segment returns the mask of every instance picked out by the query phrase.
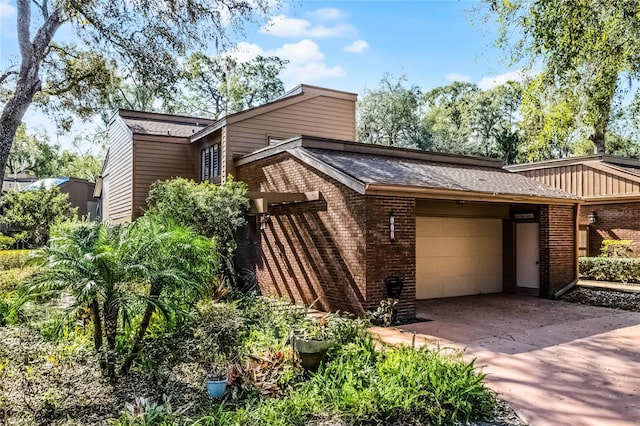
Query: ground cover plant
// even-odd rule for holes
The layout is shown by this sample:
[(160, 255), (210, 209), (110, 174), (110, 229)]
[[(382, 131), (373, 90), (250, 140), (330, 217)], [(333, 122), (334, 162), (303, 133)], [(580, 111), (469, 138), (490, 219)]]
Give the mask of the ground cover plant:
[[(0, 424), (107, 425), (295, 425), (318, 424), (445, 424), (492, 417), (496, 399), (484, 385), (484, 376), (458, 354), (439, 350), (385, 346), (369, 333), (369, 321), (338, 314), (310, 317), (307, 309), (282, 301), (268, 299), (227, 286), (219, 280), (230, 245), (217, 243), (238, 225), (223, 224), (222, 236), (206, 236), (151, 211), (133, 223), (113, 226), (100, 223), (67, 223), (53, 228), (48, 245), (32, 253), (11, 254), (0, 274)], [(317, 372), (304, 371), (292, 344), (294, 332), (309, 339), (327, 339), (333, 343)], [(220, 401), (208, 398), (203, 382), (208, 375), (227, 375), (227, 392)]]

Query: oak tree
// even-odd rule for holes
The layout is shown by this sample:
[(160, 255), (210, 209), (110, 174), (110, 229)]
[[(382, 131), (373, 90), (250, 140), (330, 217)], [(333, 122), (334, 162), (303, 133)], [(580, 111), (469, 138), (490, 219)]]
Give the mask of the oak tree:
[[(17, 38), (19, 57), (15, 65), (0, 71), (2, 111), (0, 115), (0, 182), (3, 178), (6, 163), (16, 131), (26, 111), (36, 101), (50, 108), (70, 110), (81, 117), (95, 112), (94, 105), (104, 101), (119, 78), (116, 65), (144, 81), (152, 81), (170, 88), (178, 79), (178, 61), (191, 51), (204, 50), (211, 46), (223, 46), (229, 33), (241, 28), (242, 24), (272, 9), (277, 2), (269, 0), (68, 0), (17, 0)], [(54, 41), (62, 26), (67, 26), (77, 37), (79, 41), (76, 45)], [(68, 119), (60, 123), (65, 126), (71, 125)]]

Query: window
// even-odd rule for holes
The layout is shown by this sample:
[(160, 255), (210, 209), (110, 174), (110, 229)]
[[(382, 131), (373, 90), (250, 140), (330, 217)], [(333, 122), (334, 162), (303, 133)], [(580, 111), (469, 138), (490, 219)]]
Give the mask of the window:
[(220, 148), (219, 144), (217, 144), (206, 148), (201, 151), (201, 180), (208, 180), (215, 177), (220, 176)]

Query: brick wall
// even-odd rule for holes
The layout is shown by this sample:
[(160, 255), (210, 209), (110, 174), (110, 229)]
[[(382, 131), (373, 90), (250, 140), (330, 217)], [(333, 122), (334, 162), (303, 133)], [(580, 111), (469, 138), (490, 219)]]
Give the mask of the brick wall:
[(283, 297), (308, 305), (317, 300), (314, 308), (333, 311), (339, 310), (362, 314), (369, 304), (366, 299), (366, 243), (365, 239), (366, 211), (365, 197), (303, 163), (288, 154), (283, 153), (236, 169), (237, 178), (247, 183), (250, 191), (301, 192), (320, 190), (323, 201), (269, 207), (270, 217), (267, 229), (256, 232), (256, 239), (253, 249), (257, 278), (262, 291), (267, 294)]
[[(640, 203), (629, 203), (627, 204), (591, 205), (581, 207), (580, 220), (581, 225), (589, 225), (589, 248), (589, 256), (599, 256), (602, 241), (606, 239), (621, 239), (632, 240), (640, 244)], [(596, 223), (590, 225), (588, 220), (588, 216), (590, 212), (595, 212), (597, 219)]]
[[(270, 219), (266, 230), (254, 232), (253, 255), (258, 282), (263, 293), (283, 297), (308, 305), (317, 300), (315, 307), (322, 310), (347, 311), (357, 314), (376, 308), (387, 293), (384, 279), (390, 276), (399, 276), (404, 282), (399, 309), (399, 318), (413, 318), (415, 314), (415, 203), (414, 198), (363, 196), (286, 153), (236, 168), (237, 178), (247, 183), (250, 191), (301, 192), (320, 190), (323, 201), (269, 207)], [(389, 217), (392, 211), (395, 218), (395, 238), (392, 243), (389, 237)]]
[[(374, 308), (378, 305), (380, 300), (388, 297), (384, 279), (390, 276), (396, 276), (402, 279), (404, 284), (398, 308), (398, 316), (402, 319), (415, 317), (416, 283), (416, 239), (415, 198), (372, 196), (368, 196), (366, 200), (367, 218), (367, 272), (367, 298), (369, 307)], [(390, 216), (392, 211), (395, 219), (395, 241), (390, 241)]]
[(549, 205), (540, 207), (540, 258), (541, 292), (542, 297), (552, 297), (554, 293), (568, 285), (576, 278), (575, 257), (575, 245), (576, 235), (574, 219), (576, 212), (576, 208), (572, 206)]

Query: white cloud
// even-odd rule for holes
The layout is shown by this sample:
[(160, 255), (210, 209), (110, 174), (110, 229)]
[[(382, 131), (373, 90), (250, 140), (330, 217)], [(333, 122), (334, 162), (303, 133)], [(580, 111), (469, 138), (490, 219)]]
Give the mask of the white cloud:
[(239, 62), (246, 62), (264, 53), (263, 49), (258, 45), (253, 43), (243, 42), (239, 42), (236, 46), (225, 53), (227, 55), (231, 57)]
[(471, 80), (469, 76), (457, 73), (449, 73), (444, 77), (448, 80), (454, 82), (458, 81), (459, 82), (470, 82)]
[(260, 33), (267, 34), (279, 37), (304, 37), (319, 38), (336, 37), (347, 33), (351, 31), (352, 27), (346, 24), (342, 24), (331, 27), (320, 25), (313, 25), (310, 21), (303, 19), (287, 17), (286, 15), (277, 15), (269, 19), (265, 26), (260, 29)]
[(258, 55), (262, 55), (269, 56), (273, 55), (289, 61), (281, 73), (281, 77), (287, 86), (291, 86), (302, 83), (308, 83), (320, 79), (346, 76), (345, 70), (339, 66), (329, 66), (324, 61), (324, 55), (321, 51), (317, 43), (309, 39), (304, 39), (295, 43), (287, 43), (276, 49), (264, 50), (257, 44), (242, 42), (232, 49), (224, 53), (230, 56), (241, 62), (250, 60)]
[(345, 47), (344, 50), (348, 52), (355, 53), (361, 53), (370, 46), (369, 45), (365, 40), (356, 40), (351, 44)]
[(307, 63), (322, 61), (325, 55), (320, 50), (318, 44), (308, 38), (295, 43), (285, 44), (281, 47), (276, 49), (269, 53), (288, 60), (293, 64), (309, 64)]
[(342, 19), (344, 15), (343, 11), (335, 8), (322, 8), (309, 13), (308, 15), (318, 20), (323, 21), (336, 21)]
[(17, 10), (15, 6), (11, 5), (8, 0), (0, 0), (0, 20), (15, 18)]
[(478, 87), (483, 90), (487, 90), (504, 84), (509, 81), (516, 81), (520, 82), (524, 80), (528, 75), (524, 70), (520, 70), (516, 71), (512, 71), (492, 77), (483, 77), (478, 83)]
[(319, 79), (335, 77), (342, 77), (346, 76), (346, 72), (339, 66), (330, 67), (323, 63), (317, 62), (305, 64), (290, 64), (283, 72), (283, 79), (291, 85), (311, 82)]

